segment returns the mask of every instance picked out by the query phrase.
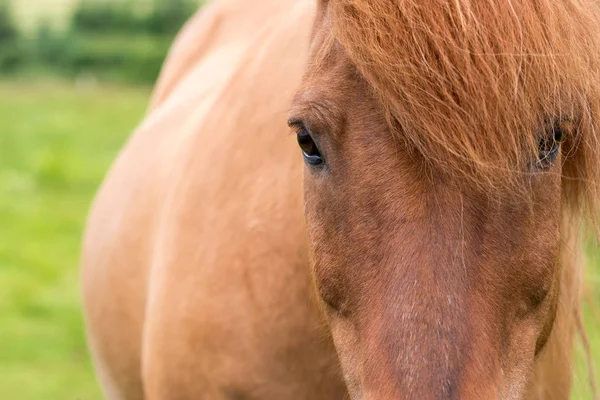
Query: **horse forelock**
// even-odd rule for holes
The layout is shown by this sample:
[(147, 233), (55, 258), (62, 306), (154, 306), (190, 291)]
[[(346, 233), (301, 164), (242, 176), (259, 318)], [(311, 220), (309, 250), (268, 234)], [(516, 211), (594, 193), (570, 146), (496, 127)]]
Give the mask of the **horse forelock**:
[(394, 131), (432, 164), (465, 178), (488, 190), (513, 184), (532, 171), (528, 166), (539, 152), (540, 139), (549, 123), (565, 124), (564, 161), (563, 175), (569, 199), (594, 200), (598, 198), (597, 180), (600, 176), (598, 131), (600, 122), (600, 12), (597, 3), (583, 0), (509, 0), (502, 2), (490, 0), (464, 0), (423, 2), (415, 0), (331, 0), (327, 6), (331, 16), (332, 35), (381, 100)]

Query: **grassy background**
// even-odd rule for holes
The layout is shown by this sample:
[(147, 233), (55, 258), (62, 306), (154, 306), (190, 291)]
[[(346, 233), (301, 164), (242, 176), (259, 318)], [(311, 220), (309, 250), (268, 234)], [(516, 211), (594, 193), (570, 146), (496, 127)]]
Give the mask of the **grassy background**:
[(20, 26), (27, 32), (32, 33), (40, 22), (47, 21), (56, 29), (64, 29), (67, 27), (71, 10), (79, 0), (10, 0), (17, 20)]
[[(586, 250), (586, 265), (585, 276), (583, 316), (586, 334), (589, 341), (590, 353), (595, 370), (594, 377), (597, 384), (600, 385), (600, 249), (595, 241), (590, 240)], [(592, 400), (592, 394), (590, 389), (588, 367), (582, 340), (578, 340), (575, 349), (574, 372), (574, 385), (571, 398), (576, 399), (587, 399)]]
[(16, 76), (50, 74), (72, 79), (82, 76), (104, 82), (119, 82), (151, 85), (156, 79), (174, 36), (193, 13), (200, 8), (202, 0), (0, 0), (0, 76)]
[[(16, 20), (25, 32), (32, 34), (41, 22), (46, 22), (50, 23), (51, 27), (61, 30), (67, 29), (69, 24), (70, 15), (73, 9), (80, 0), (7, 0), (12, 4)], [(149, 0), (84, 0), (95, 2), (110, 2), (118, 4), (127, 2), (134, 3), (141, 6), (139, 8), (144, 9), (148, 4)], [(192, 0), (200, 5), (205, 0)]]
[(78, 89), (70, 84), (48, 83), (0, 82), (0, 288), (0, 399), (21, 400), (93, 400), (102, 399), (91, 369), (83, 333), (79, 289), (79, 257), (82, 228), (90, 202), (103, 176), (121, 145), (143, 115), (150, 90), (146, 88), (116, 87), (100, 87), (93, 90)]

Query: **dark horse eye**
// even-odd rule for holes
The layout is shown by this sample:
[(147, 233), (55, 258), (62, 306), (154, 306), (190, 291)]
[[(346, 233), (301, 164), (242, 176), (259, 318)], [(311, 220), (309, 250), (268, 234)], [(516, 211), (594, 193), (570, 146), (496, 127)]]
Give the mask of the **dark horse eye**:
[(540, 140), (539, 147), (538, 164), (542, 167), (546, 167), (553, 163), (557, 156), (559, 151), (560, 145), (563, 139), (563, 132), (561, 128), (558, 124), (553, 124), (550, 129), (548, 129), (545, 136)]
[(302, 152), (305, 159), (308, 164), (314, 166), (321, 166), (324, 162), (323, 158), (318, 148), (310, 134), (305, 128), (300, 128), (297, 133), (297, 140)]

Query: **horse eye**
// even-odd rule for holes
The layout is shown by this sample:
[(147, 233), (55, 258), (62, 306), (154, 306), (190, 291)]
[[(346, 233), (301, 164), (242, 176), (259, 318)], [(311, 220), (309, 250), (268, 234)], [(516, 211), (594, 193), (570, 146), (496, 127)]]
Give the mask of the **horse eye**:
[(557, 157), (564, 134), (561, 128), (558, 124), (554, 124), (547, 132), (547, 134), (540, 140), (539, 147), (538, 163), (540, 167), (547, 167), (553, 163)]
[(302, 151), (304, 158), (309, 165), (314, 166), (321, 166), (324, 162), (323, 158), (318, 148), (310, 134), (305, 128), (300, 128), (297, 133), (297, 140), (300, 147)]

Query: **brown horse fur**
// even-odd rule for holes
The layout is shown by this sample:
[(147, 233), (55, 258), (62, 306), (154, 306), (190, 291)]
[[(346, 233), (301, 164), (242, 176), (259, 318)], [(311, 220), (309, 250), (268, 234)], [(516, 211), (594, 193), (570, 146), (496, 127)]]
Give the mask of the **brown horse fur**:
[[(84, 251), (84, 298), (89, 342), (104, 391), (110, 400), (223, 399), (428, 399), (565, 399), (570, 392), (572, 347), (580, 312), (581, 261), (580, 226), (598, 203), (600, 75), (600, 15), (595, 3), (579, 0), (463, 0), (420, 2), (412, 0), (328, 0), (314, 4), (309, 0), (222, 0), (211, 5), (187, 25), (174, 47), (156, 89), (149, 115), (123, 150), (98, 195), (88, 223)], [(326, 161), (323, 167), (304, 166), (304, 188), (299, 184), (303, 163), (282, 121), (296, 91), (288, 122), (294, 129), (309, 132)], [(557, 128), (565, 134), (558, 154), (552, 162), (540, 162), (540, 150)]]

